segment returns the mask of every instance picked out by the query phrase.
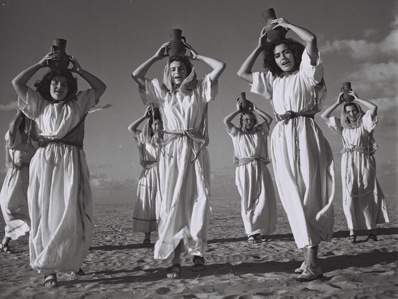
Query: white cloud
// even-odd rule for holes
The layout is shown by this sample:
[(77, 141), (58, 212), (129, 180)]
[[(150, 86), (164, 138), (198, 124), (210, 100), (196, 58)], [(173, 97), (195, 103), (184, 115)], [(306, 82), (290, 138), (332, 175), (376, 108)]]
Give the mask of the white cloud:
[[(398, 53), (398, 18), (397, 15), (391, 25), (392, 29), (387, 35), (384, 39), (379, 42), (375, 42), (369, 41), (365, 39), (355, 40), (342, 40), (326, 41), (324, 45), (320, 47), (322, 53), (332, 53), (336, 52), (338, 54), (343, 55), (347, 54), (356, 60), (371, 60), (373, 61), (379, 58), (379, 56), (390, 58), (396, 57)], [(366, 29), (363, 36), (368, 37), (375, 34), (375, 29)]]
[(17, 109), (17, 101), (11, 101), (5, 104), (0, 104), (0, 111), (8, 111)]

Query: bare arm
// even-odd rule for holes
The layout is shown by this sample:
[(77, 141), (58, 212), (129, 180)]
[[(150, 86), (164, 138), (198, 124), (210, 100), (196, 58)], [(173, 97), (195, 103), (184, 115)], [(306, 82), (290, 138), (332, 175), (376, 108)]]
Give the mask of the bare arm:
[(296, 34), (304, 41), (306, 50), (311, 59), (311, 65), (316, 65), (318, 58), (317, 38), (316, 37), (313, 33), (308, 30), (298, 26), (290, 23), (284, 19), (283, 18), (279, 18), (272, 21), (270, 21), (276, 25), (272, 28), (281, 27), (282, 27), (288, 30), (290, 29), (291, 30)]
[(372, 117), (376, 116), (377, 114), (377, 105), (374, 104), (369, 101), (358, 98), (357, 94), (355, 92), (351, 91), (348, 93), (353, 96), (355, 101), (364, 106), (371, 112)]
[(149, 110), (150, 112), (151, 107), (149, 106), (148, 106), (145, 112), (145, 114), (135, 121), (128, 126), (128, 130), (135, 135), (137, 134), (137, 131), (139, 126), (143, 121), (151, 116)]
[(226, 116), (223, 121), (224, 121), (225, 126), (226, 126), (228, 131), (230, 132), (233, 129), (234, 125), (233, 126), (232, 121), (240, 112), (240, 110), (237, 110), (233, 112)]
[(96, 99), (98, 100), (103, 93), (104, 93), (106, 89), (106, 85), (98, 78), (92, 74), (85, 70), (83, 70), (78, 62), (73, 56), (69, 56), (69, 58), (73, 65), (73, 68), (69, 71), (79, 74), (92, 88), (94, 90)]
[(253, 107), (253, 111), (254, 111), (263, 118), (266, 123), (267, 121), (268, 126), (272, 123), (272, 119), (273, 120), (271, 116), (265, 112), (255, 106)]
[(221, 75), (225, 69), (226, 65), (225, 63), (219, 60), (201, 55), (198, 54), (190, 45), (185, 43), (186, 47), (190, 51), (192, 60), (196, 60), (201, 61), (207, 64), (213, 69), (209, 76), (213, 86), (215, 82), (216, 82)]
[(39, 62), (31, 66), (24, 70), (20, 73), (12, 80), (12, 84), (17, 94), (22, 100), (26, 101), (26, 94), (28, 89), (27, 84), (28, 82), (36, 72), (42, 68), (47, 67), (47, 61), (51, 59), (52, 58), (52, 54), (51, 52), (47, 54), (39, 61)]
[(167, 42), (162, 45), (157, 51), (154, 55), (147, 60), (134, 70), (131, 75), (134, 80), (136, 81), (139, 86), (139, 88), (144, 88), (145, 86), (145, 76), (148, 71), (150, 68), (155, 62), (160, 60), (166, 57), (165, 52), (165, 51), (169, 44), (169, 42)]
[(237, 73), (238, 76), (249, 83), (253, 84), (253, 80), (252, 69), (255, 63), (255, 62), (262, 51), (262, 41), (266, 40), (267, 36), (265, 30), (265, 26), (261, 31), (258, 43), (256, 47), (249, 56), (248, 56), (239, 69)]
[(343, 100), (343, 92), (341, 92), (338, 97), (336, 102), (330, 106), (321, 114), (321, 118), (326, 121), (328, 121), (330, 116), (331, 116), (332, 112), (341, 104), (342, 104)]

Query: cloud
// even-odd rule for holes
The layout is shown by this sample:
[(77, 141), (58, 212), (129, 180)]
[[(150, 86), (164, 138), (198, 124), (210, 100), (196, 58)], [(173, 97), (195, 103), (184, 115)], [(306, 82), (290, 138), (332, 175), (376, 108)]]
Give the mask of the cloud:
[(17, 108), (17, 101), (11, 101), (5, 104), (0, 104), (0, 111), (7, 111), (14, 110), (14, 112)]
[[(380, 56), (391, 58), (396, 57), (398, 53), (398, 17), (397, 15), (391, 25), (392, 29), (383, 40), (376, 42), (369, 41), (365, 39), (355, 40), (342, 40), (326, 41), (324, 45), (320, 48), (322, 53), (336, 53), (340, 55), (344, 55), (347, 54), (356, 60), (369, 60), (374, 61)], [(364, 34), (365, 37), (370, 37), (376, 33), (376, 29), (365, 29)]]
[(90, 183), (92, 188), (95, 189), (99, 189), (104, 190), (102, 189), (111, 190), (123, 190), (127, 188), (131, 188), (131, 186), (134, 186), (135, 182), (131, 179), (124, 181), (125, 182), (118, 181), (112, 178), (107, 177), (105, 174), (91, 173), (90, 174)]

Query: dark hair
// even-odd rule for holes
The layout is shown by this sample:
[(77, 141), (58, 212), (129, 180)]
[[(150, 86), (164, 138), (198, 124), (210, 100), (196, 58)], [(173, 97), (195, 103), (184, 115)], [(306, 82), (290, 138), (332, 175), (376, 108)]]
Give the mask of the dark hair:
[(295, 65), (292, 71), (299, 69), (301, 63), (302, 57), (303, 52), (305, 48), (302, 44), (292, 39), (284, 39), (276, 43), (267, 43), (264, 47), (263, 45), (264, 50), (263, 67), (268, 70), (274, 75), (278, 76), (282, 74), (283, 72), (278, 66), (275, 61), (274, 53), (276, 46), (284, 44), (291, 50), (294, 56), (295, 61)]
[(177, 61), (181, 62), (186, 66), (187, 70), (187, 74), (190, 74), (192, 70), (192, 66), (190, 61), (188, 57), (189, 56), (173, 56), (169, 58), (168, 64), (170, 65), (172, 62)]
[(242, 111), (240, 115), (240, 128), (244, 127), (243, 126), (243, 116), (246, 115), (252, 115), (253, 117), (254, 122), (253, 127), (258, 124), (258, 122), (257, 117), (255, 113), (251, 111)]
[(53, 78), (58, 76), (63, 77), (66, 79), (68, 86), (68, 93), (66, 97), (66, 99), (71, 99), (77, 93), (78, 89), (77, 80), (72, 74), (69, 70), (61, 70), (59, 71), (51, 71), (47, 73), (43, 76), (42, 80), (38, 80), (34, 85), (36, 87), (36, 91), (38, 91), (42, 96), (44, 98), (50, 101), (51, 101), (55, 100), (51, 97), (50, 92), (50, 88), (51, 82)]

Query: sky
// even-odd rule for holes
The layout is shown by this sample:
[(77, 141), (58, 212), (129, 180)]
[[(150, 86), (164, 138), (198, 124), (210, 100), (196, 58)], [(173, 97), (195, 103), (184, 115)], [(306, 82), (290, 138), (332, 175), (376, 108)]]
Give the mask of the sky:
[[(260, 32), (265, 22), (260, 12), (273, 7), (278, 17), (283, 17), (290, 22), (310, 30), (316, 35), (324, 67), (328, 94), (324, 105), (328, 106), (335, 102), (342, 82), (351, 81), (353, 88), (361, 98), (370, 100), (379, 107), (379, 123), (374, 135), (380, 146), (376, 156), (379, 171), (389, 178), (397, 178), (398, 60), (398, 1), (386, 0), (292, 0), (262, 1), (256, 0), (131, 0), (1, 0), (0, 5), (0, 59), (1, 63), (0, 82), (0, 135), (4, 135), (15, 112), (16, 94), (11, 85), (11, 80), (24, 69), (40, 60), (50, 49), (53, 38), (63, 38), (67, 40), (66, 52), (76, 58), (83, 68), (94, 74), (107, 84), (107, 89), (100, 101), (100, 105), (112, 104), (109, 108), (90, 114), (86, 120), (86, 135), (84, 145), (93, 184), (115, 188), (135, 182), (141, 172), (136, 144), (127, 129), (128, 125), (145, 113), (145, 108), (140, 99), (137, 86), (130, 75), (133, 70), (155, 53), (162, 44), (168, 41), (169, 29), (180, 28), (187, 40), (198, 53), (224, 61), (227, 66), (219, 81), (219, 91), (215, 101), (209, 105), (209, 123), (211, 167), (213, 175), (234, 173), (232, 144), (222, 121), (225, 116), (234, 110), (237, 97), (241, 91), (260, 108), (272, 115), (271, 103), (249, 92), (249, 85), (235, 74), (243, 61), (256, 46)], [(337, 162), (340, 158), (341, 138), (327, 128), (318, 115), (317, 121), (332, 147)], [(161, 78), (166, 59), (155, 64), (146, 75)], [(208, 66), (200, 62), (194, 62), (199, 78), (211, 70)], [(89, 88), (82, 78), (78, 78), (79, 89)], [(1, 176), (5, 174), (5, 159), (0, 159)], [(261, 57), (254, 67), (255, 71), (262, 71)], [(42, 73), (38, 73), (28, 85), (41, 78)], [(0, 157), (4, 157), (4, 146), (0, 146)], [(293, 33), (289, 32), (288, 37), (297, 38)]]

